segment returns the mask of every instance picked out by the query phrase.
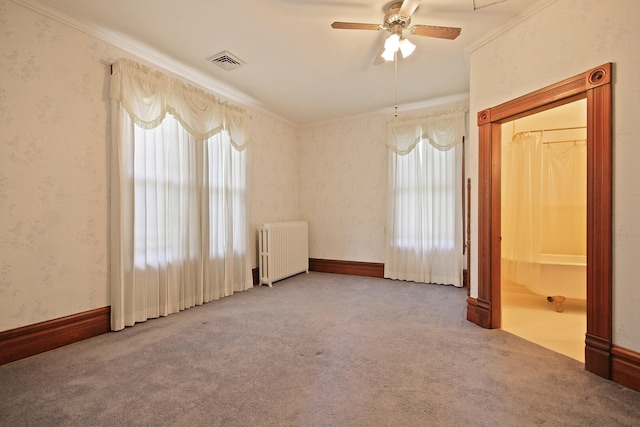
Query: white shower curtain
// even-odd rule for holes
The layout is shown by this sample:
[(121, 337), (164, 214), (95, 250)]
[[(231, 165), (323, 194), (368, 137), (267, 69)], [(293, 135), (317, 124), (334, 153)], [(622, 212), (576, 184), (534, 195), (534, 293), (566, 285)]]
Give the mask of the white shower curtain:
[(577, 140), (558, 143), (544, 144), (543, 153), (543, 166), (544, 164), (541, 225), (543, 232), (541, 238), (541, 253), (576, 255), (586, 255), (586, 140)]
[(502, 145), (502, 278), (523, 285), (534, 284), (539, 280), (541, 254), (559, 254), (586, 255), (586, 145), (584, 141), (550, 142), (543, 143), (543, 132), (526, 132), (514, 135), (511, 142)]
[(522, 133), (514, 135), (511, 142), (502, 146), (502, 247), (502, 278), (525, 286), (539, 281), (540, 269), (540, 255), (541, 251), (540, 238), (543, 175), (542, 142), (542, 132)]

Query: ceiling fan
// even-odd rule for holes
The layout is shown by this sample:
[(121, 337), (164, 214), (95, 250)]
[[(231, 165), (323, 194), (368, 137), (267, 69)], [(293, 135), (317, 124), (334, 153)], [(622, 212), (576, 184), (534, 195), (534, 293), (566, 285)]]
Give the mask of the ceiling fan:
[(405, 0), (401, 2), (394, 2), (389, 5), (382, 24), (374, 24), (343, 22), (332, 22), (331, 27), (335, 29), (380, 30), (385, 30), (391, 33), (384, 43), (375, 59), (374, 64), (380, 64), (386, 61), (394, 60), (399, 49), (404, 59), (415, 50), (415, 45), (403, 36), (403, 32), (406, 30), (413, 35), (431, 37), (452, 40), (458, 37), (461, 32), (461, 28), (424, 25), (414, 25), (409, 27), (411, 20), (411, 16), (420, 4), (420, 0)]

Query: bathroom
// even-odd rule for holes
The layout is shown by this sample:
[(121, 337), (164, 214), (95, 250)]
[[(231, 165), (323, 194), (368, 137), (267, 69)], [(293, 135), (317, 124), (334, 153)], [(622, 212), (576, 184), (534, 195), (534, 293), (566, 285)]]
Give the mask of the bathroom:
[(586, 323), (586, 155), (586, 124), (587, 120), (586, 99), (582, 99), (502, 124), (501, 225), (501, 263), (502, 329), (520, 337), (582, 362), (584, 358)]

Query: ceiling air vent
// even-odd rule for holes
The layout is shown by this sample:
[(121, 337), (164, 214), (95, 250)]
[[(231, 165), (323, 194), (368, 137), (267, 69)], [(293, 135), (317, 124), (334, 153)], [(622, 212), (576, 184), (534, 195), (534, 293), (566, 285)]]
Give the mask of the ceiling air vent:
[(226, 50), (206, 59), (211, 62), (219, 66), (227, 71), (230, 71), (239, 67), (246, 63)]

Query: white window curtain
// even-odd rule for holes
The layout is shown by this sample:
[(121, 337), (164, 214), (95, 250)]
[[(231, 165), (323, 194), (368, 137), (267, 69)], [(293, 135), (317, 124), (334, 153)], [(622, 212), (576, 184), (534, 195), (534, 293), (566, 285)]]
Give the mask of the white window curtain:
[(245, 111), (231, 106), (200, 90), (128, 60), (120, 60), (113, 64), (110, 90), (112, 122), (111, 193), (111, 326), (115, 331), (153, 317), (163, 316), (248, 289), (253, 285), (248, 250), (248, 227), (246, 205), (246, 148), (250, 141), (249, 118)]
[(456, 112), (411, 121), (390, 123), (387, 128), (387, 145), (389, 149), (388, 168), (388, 205), (386, 236), (385, 277), (401, 280), (462, 286), (462, 272), (464, 267), (462, 217), (462, 143), (465, 132), (465, 112)]

